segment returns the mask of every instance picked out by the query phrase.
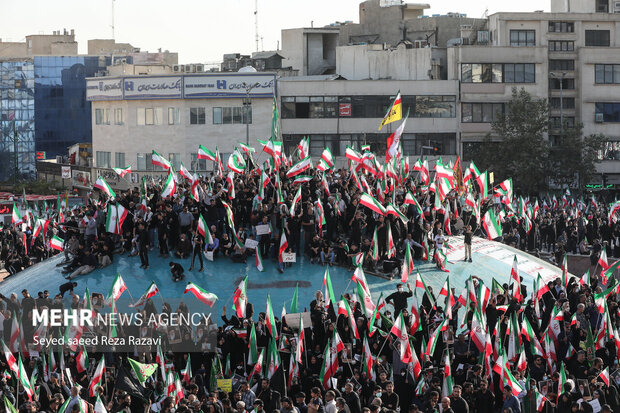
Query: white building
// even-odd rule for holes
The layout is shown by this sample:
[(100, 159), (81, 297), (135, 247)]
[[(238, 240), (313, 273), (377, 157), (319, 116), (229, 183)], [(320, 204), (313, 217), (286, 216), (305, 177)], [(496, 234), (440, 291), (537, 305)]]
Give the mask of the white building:
[[(253, 143), (257, 138), (264, 139), (270, 135), (273, 96), (276, 91), (275, 75), (268, 73), (210, 73), (206, 74), (177, 74), (173, 75), (91, 78), (87, 79), (87, 99), (92, 102), (94, 167), (103, 169), (131, 165), (134, 171), (156, 171), (151, 162), (151, 153), (153, 149), (170, 160), (178, 171), (181, 161), (188, 170), (213, 170), (213, 166), (196, 157), (200, 144), (212, 150), (219, 148), (225, 163), (229, 155), (240, 142), (246, 143), (246, 132)], [(248, 121), (246, 126), (246, 112)]]

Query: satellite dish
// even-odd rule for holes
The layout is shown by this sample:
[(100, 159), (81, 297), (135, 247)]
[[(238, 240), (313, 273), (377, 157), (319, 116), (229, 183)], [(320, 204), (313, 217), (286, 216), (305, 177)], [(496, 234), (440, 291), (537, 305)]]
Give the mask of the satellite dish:
[(254, 67), (250, 66), (246, 66), (241, 68), (237, 71), (240, 73), (246, 73), (257, 72), (257, 71)]

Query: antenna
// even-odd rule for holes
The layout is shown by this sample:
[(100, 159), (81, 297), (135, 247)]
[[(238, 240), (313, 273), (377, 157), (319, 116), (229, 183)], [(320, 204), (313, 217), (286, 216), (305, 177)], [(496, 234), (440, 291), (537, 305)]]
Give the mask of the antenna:
[(255, 36), (256, 52), (260, 51), (259, 50), (259, 42), (258, 23), (258, 0), (255, 0), (255, 8), (254, 12), (255, 22)]
[(111, 21), (112, 39), (115, 39), (115, 9), (114, 11), (115, 4), (115, 0), (112, 0), (111, 5), (111, 10), (112, 14), (111, 17)]

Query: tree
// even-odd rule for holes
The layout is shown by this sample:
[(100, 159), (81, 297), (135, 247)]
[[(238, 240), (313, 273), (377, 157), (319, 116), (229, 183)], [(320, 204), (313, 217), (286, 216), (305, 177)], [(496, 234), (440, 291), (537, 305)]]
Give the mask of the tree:
[(591, 135), (584, 137), (582, 135), (583, 124), (579, 123), (573, 128), (564, 129), (563, 134), (559, 138), (559, 142), (551, 148), (549, 155), (550, 175), (554, 183), (562, 188), (571, 187), (579, 189), (588, 182), (597, 169), (595, 165), (600, 150), (602, 150), (605, 137), (602, 135)]
[(543, 192), (547, 184), (546, 180), (548, 163), (549, 146), (544, 136), (548, 125), (548, 108), (546, 99), (536, 99), (523, 89), (512, 88), (512, 99), (506, 104), (505, 111), (496, 122), (492, 123), (493, 135), (501, 140), (497, 143), (493, 142), (490, 134), (485, 137), (485, 141), (474, 156), (475, 161), (482, 168), (494, 173), (496, 183), (512, 176), (516, 189), (526, 194)]

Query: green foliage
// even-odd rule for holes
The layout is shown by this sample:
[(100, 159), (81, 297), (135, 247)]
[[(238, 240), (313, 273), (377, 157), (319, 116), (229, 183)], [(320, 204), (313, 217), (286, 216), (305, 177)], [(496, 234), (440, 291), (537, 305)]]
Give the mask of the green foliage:
[(523, 194), (538, 194), (548, 190), (550, 182), (562, 189), (568, 187), (581, 188), (595, 171), (596, 156), (603, 146), (604, 136), (598, 135), (582, 136), (582, 125), (578, 124), (573, 128), (564, 129), (564, 133), (552, 146), (545, 137), (548, 126), (548, 105), (546, 99), (536, 99), (523, 89), (513, 88), (511, 101), (507, 103), (504, 116), (492, 124), (493, 139), (490, 134), (486, 136), (483, 143), (472, 157), (481, 171), (485, 169), (495, 174), (495, 183), (512, 177), (516, 190)]

